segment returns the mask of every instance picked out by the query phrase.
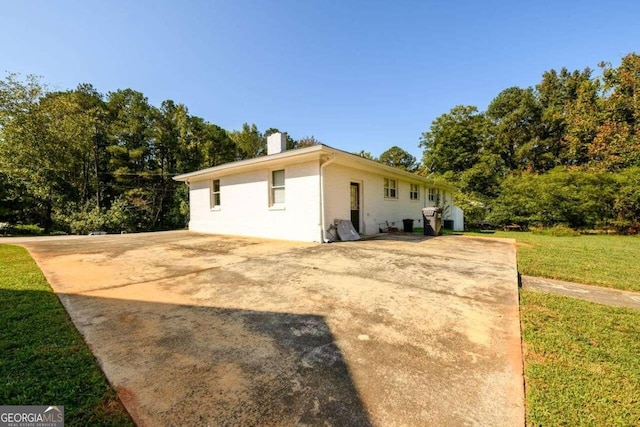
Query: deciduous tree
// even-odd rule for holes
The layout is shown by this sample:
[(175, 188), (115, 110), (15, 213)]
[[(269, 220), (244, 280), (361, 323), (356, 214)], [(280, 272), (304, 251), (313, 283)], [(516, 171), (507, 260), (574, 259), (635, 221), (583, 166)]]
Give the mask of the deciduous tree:
[(481, 114), (475, 106), (456, 106), (451, 111), (436, 118), (432, 123), (429, 131), (422, 134), (420, 144), (424, 149), (423, 164), (429, 172), (440, 173), (451, 172), (456, 175), (472, 167), (478, 160), (479, 154), (486, 144), (489, 123), (483, 114)]
[(260, 132), (255, 124), (243, 123), (241, 131), (234, 131), (230, 133), (230, 137), (239, 149), (239, 157), (242, 159), (254, 158), (266, 155), (266, 137)]
[(416, 170), (417, 167), (416, 162), (416, 158), (408, 152), (397, 146), (393, 146), (381, 154), (378, 160), (381, 163), (404, 170), (412, 172)]

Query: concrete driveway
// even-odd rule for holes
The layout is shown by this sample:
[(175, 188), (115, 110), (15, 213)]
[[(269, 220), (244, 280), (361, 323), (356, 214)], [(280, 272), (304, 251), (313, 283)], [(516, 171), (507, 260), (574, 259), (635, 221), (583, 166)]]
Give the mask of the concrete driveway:
[(142, 234), (22, 241), (35, 258), (138, 425), (333, 425), (337, 426), (454, 425), (524, 425), (523, 388), (515, 246), (512, 241), (449, 236), (436, 238), (394, 238), (322, 245), (195, 234), (186, 231)]

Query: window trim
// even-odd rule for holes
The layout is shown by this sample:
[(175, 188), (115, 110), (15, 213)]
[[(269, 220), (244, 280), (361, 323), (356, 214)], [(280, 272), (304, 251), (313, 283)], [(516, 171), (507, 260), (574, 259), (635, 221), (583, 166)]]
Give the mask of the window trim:
[[(284, 209), (286, 202), (286, 172), (285, 167), (281, 169), (276, 169), (270, 170), (269, 177), (269, 208), (276, 210)], [(280, 189), (284, 190), (285, 200), (284, 202), (278, 203), (275, 202), (275, 189)], [(278, 172), (282, 171), (283, 175), (283, 185), (274, 186), (274, 173)]]
[[(221, 210), (221, 184), (220, 179), (212, 179), (210, 182), (210, 206), (211, 210)], [(218, 191), (215, 190), (216, 186), (215, 183), (218, 182)], [(217, 200), (216, 199), (217, 195)]]
[(412, 201), (419, 201), (420, 199), (420, 185), (418, 184), (410, 183), (409, 186), (410, 186), (409, 190), (409, 199)]
[(428, 201), (431, 202), (435, 202), (435, 188), (431, 187), (429, 187), (428, 190)]
[[(383, 181), (383, 194), (385, 199), (396, 200), (398, 199), (398, 179), (389, 178), (385, 177)], [(390, 184), (393, 183), (393, 186)], [(393, 191), (393, 196), (392, 194)]]

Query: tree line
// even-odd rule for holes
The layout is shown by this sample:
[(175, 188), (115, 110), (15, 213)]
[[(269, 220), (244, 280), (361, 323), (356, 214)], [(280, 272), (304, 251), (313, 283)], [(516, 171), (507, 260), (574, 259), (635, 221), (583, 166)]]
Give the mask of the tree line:
[[(279, 130), (273, 127), (261, 132), (255, 124), (244, 123), (240, 130), (230, 131), (191, 114), (185, 105), (167, 99), (156, 107), (140, 92), (128, 88), (103, 94), (87, 83), (72, 90), (52, 91), (38, 77), (9, 74), (0, 83), (0, 229), (10, 224), (25, 231), (86, 233), (93, 230), (120, 231), (144, 231), (183, 228), (188, 220), (188, 189), (171, 178), (175, 175), (229, 162), (266, 155), (266, 137)], [(489, 221), (496, 224), (543, 225), (567, 224), (572, 227), (615, 227), (622, 231), (637, 231), (640, 223), (640, 56), (633, 53), (623, 57), (618, 68), (602, 62), (597, 74), (590, 69), (570, 71), (566, 69), (545, 71), (539, 84), (529, 88), (511, 87), (498, 94), (484, 112), (473, 106), (458, 106), (436, 118), (419, 140), (424, 152), (422, 163), (395, 144), (377, 158), (365, 149), (355, 154), (395, 167), (451, 182), (460, 187), (455, 203), (464, 209), (468, 221)], [(297, 140), (287, 137), (288, 150), (321, 143), (312, 136)]]
[[(124, 89), (102, 94), (89, 84), (81, 84), (75, 90), (50, 91), (39, 77), (8, 74), (0, 83), (0, 221), (6, 227), (10, 224), (20, 231), (51, 231), (85, 233), (94, 230), (119, 231), (143, 231), (184, 228), (188, 214), (188, 193), (186, 187), (171, 178), (178, 174), (266, 154), (266, 136), (279, 130), (273, 127), (261, 133), (256, 125), (245, 123), (240, 130), (230, 131), (191, 114), (185, 105), (168, 100), (154, 107), (142, 93), (131, 89)], [(287, 144), (289, 149), (320, 143), (313, 136), (295, 140), (288, 136)]]
[(570, 71), (565, 68), (545, 72), (537, 85), (528, 88), (510, 87), (498, 94), (484, 112), (473, 106), (457, 106), (434, 120), (427, 132), (423, 133), (420, 142), (424, 150), (422, 173), (431, 174), (456, 183), (460, 189), (457, 200), (468, 219), (489, 221), (498, 224), (516, 223), (525, 226), (534, 224), (546, 226), (565, 224), (575, 228), (588, 227), (615, 227), (622, 231), (637, 232), (640, 220), (640, 56), (634, 53), (623, 56), (618, 68), (606, 63), (599, 64), (600, 71), (597, 75), (590, 69)]

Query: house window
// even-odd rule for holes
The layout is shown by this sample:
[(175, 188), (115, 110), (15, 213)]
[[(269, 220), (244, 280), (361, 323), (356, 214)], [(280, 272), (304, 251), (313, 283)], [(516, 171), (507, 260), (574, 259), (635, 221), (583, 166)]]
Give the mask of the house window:
[(219, 207), (221, 203), (220, 188), (220, 180), (212, 180), (211, 189), (211, 208)]
[(276, 170), (272, 171), (271, 182), (271, 205), (281, 204), (285, 203), (285, 170)]
[(431, 201), (435, 201), (435, 189), (433, 188), (429, 188), (428, 193), (428, 200)]
[(410, 184), (410, 199), (413, 200), (419, 200), (419, 193), (418, 184)]
[(397, 198), (397, 181), (393, 179), (385, 178), (384, 179), (384, 197), (387, 198)]

